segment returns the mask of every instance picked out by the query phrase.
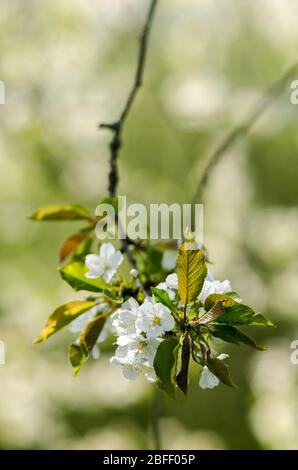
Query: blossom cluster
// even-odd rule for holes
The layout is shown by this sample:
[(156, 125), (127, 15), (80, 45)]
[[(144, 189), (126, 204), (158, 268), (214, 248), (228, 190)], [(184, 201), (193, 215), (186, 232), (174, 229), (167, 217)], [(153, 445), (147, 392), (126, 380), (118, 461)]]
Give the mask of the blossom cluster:
[(146, 299), (141, 306), (135, 299), (131, 298), (122, 305), (122, 306), (112, 317), (112, 323), (117, 338), (116, 342), (117, 346), (115, 354), (111, 359), (112, 363), (122, 366), (123, 375), (128, 379), (132, 380), (142, 374), (151, 382), (156, 380), (153, 364), (157, 348), (162, 339), (163, 334), (172, 330), (175, 325), (175, 321), (169, 309), (165, 306), (156, 302), (151, 298)]
[[(175, 321), (169, 309), (164, 305), (155, 301), (153, 297), (147, 297), (140, 306), (136, 299), (131, 297), (114, 313), (110, 316), (103, 329), (92, 352), (94, 358), (98, 358), (100, 353), (97, 345), (105, 341), (109, 333), (116, 335), (116, 350), (114, 355), (110, 360), (112, 364), (121, 365), (124, 377), (130, 380), (135, 380), (141, 373), (149, 381), (153, 383), (156, 379), (154, 368), (154, 360), (158, 346), (162, 340), (164, 334), (172, 330), (175, 325)], [(86, 256), (86, 265), (89, 270), (86, 274), (87, 278), (93, 279), (101, 277), (107, 282), (111, 282), (123, 259), (121, 252), (116, 250), (111, 243), (103, 243), (98, 255), (90, 254)], [(203, 287), (197, 299), (204, 303), (208, 296), (212, 294), (222, 294), (233, 291), (228, 280), (222, 281), (215, 280), (211, 272), (209, 271), (204, 282)], [(164, 282), (159, 283), (156, 287), (167, 292), (171, 301), (176, 298), (178, 291), (178, 277), (175, 272), (167, 276)], [(72, 323), (71, 332), (79, 332), (86, 326), (88, 322), (101, 311), (101, 306), (95, 306)], [(201, 388), (213, 388), (219, 384), (219, 379), (204, 365), (200, 378), (199, 384)], [(229, 356), (222, 354), (216, 358), (222, 360)], [(138, 273), (134, 269), (135, 278)]]

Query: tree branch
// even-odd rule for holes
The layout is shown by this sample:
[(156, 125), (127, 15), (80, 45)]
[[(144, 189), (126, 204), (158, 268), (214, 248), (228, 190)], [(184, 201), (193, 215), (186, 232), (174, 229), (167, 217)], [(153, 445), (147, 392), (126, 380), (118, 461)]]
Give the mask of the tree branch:
[(122, 131), (127, 117), (135, 100), (137, 93), (142, 84), (143, 77), (146, 60), (148, 40), (154, 15), (158, 0), (151, 0), (151, 2), (148, 13), (141, 36), (139, 42), (139, 48), (137, 66), (134, 81), (123, 110), (118, 120), (112, 123), (103, 123), (99, 125), (100, 128), (107, 129), (111, 131), (113, 135), (112, 139), (109, 145), (110, 149), (110, 160), (109, 183), (108, 189), (110, 197), (114, 197), (117, 193), (118, 179), (118, 160), (119, 154), (122, 144)]
[(193, 204), (202, 198), (204, 190), (208, 182), (210, 174), (212, 169), (226, 152), (236, 141), (241, 136), (247, 135), (260, 117), (264, 114), (283, 91), (286, 84), (298, 71), (298, 62), (293, 65), (281, 76), (277, 82), (270, 86), (263, 96), (257, 103), (241, 126), (237, 127), (231, 131), (211, 154), (208, 159), (205, 167), (199, 179), (198, 185), (192, 200)]

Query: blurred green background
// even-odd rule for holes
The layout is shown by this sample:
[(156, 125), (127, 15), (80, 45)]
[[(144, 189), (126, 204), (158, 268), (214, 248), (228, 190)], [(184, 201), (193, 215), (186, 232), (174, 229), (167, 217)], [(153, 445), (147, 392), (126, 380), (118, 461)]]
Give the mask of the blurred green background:
[[(6, 84), (6, 104), (0, 106), (1, 210), (0, 214), (1, 262), (0, 338), (6, 344), (6, 364), (0, 366), (0, 448), (132, 449), (152, 447), (150, 420), (153, 386), (140, 379), (133, 383), (123, 379), (120, 368), (110, 366), (108, 353), (98, 361), (90, 360), (77, 378), (73, 378), (67, 355), (67, 346), (73, 336), (67, 329), (41, 346), (32, 345), (32, 341), (56, 306), (75, 297), (70, 288), (62, 282), (56, 270), (60, 242), (73, 231), (73, 224), (39, 224), (28, 221), (27, 216), (46, 203), (85, 203), (92, 211), (107, 192), (108, 150), (109, 133), (96, 129), (97, 124), (117, 117), (129, 90), (135, 67), (137, 40), (148, 6), (146, 0), (1, 0), (0, 23), (0, 78)], [(298, 338), (298, 189), (298, 107), (290, 104), (290, 82), (281, 97), (259, 122), (250, 135), (233, 146), (212, 172), (204, 199), (204, 240), (213, 263), (212, 270), (218, 279), (228, 279), (246, 302), (261, 311), (278, 325), (274, 330), (255, 329), (255, 337), (270, 348), (264, 353), (237, 347), (228, 348), (232, 373), (242, 390), (238, 392), (222, 385), (209, 392), (198, 388), (199, 371), (193, 367), (189, 399), (163, 400), (162, 436), (164, 449), (298, 449), (298, 367), (290, 363), (290, 342)], [(298, 57), (297, 0), (161, 0), (153, 27), (144, 86), (130, 115), (124, 137), (125, 143), (120, 162), (121, 181), (119, 190), (131, 202), (190, 202), (206, 154), (225, 133), (240, 123), (265, 89), (281, 75)]]

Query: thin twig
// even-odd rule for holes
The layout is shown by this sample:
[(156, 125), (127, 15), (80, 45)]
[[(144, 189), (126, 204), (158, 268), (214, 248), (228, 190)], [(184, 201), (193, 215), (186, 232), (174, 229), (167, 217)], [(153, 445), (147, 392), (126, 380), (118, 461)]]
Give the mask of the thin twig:
[(109, 145), (110, 147), (110, 161), (109, 184), (108, 188), (110, 197), (114, 197), (117, 193), (118, 179), (118, 161), (119, 151), (122, 145), (122, 131), (127, 117), (135, 99), (138, 91), (142, 84), (143, 77), (146, 60), (148, 40), (154, 15), (158, 0), (151, 0), (151, 2), (145, 24), (140, 39), (137, 66), (133, 85), (123, 110), (118, 120), (112, 123), (103, 123), (98, 127), (110, 130), (113, 134), (112, 140)]
[(212, 169), (229, 148), (233, 145), (240, 136), (247, 135), (260, 117), (264, 114), (283, 91), (286, 84), (298, 71), (298, 62), (293, 65), (281, 76), (277, 82), (270, 86), (263, 96), (257, 103), (241, 126), (237, 127), (231, 131), (211, 154), (207, 160), (207, 162), (199, 180), (192, 202), (195, 203), (202, 197), (204, 190), (206, 186)]

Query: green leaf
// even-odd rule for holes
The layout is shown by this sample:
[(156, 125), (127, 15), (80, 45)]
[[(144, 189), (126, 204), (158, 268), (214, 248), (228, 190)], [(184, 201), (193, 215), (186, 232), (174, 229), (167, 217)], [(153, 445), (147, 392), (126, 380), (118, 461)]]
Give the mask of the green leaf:
[(82, 332), (80, 336), (80, 344), (84, 353), (87, 358), (95, 345), (98, 338), (103, 328), (106, 321), (106, 316), (102, 315), (97, 317), (90, 321)]
[(273, 323), (269, 320), (265, 318), (262, 314), (259, 313), (254, 315), (253, 320), (250, 324), (252, 326), (262, 326), (271, 327), (275, 327), (274, 323)]
[(100, 292), (109, 287), (102, 278), (92, 279), (85, 278), (85, 274), (88, 270), (84, 263), (80, 262), (73, 262), (59, 269), (59, 271), (63, 279), (76, 291), (85, 290), (95, 292)]
[(234, 383), (231, 378), (230, 375), (229, 368), (222, 360), (215, 358), (213, 358), (209, 355), (208, 354), (207, 365), (209, 369), (219, 380), (225, 384), (234, 388), (238, 388)]
[(167, 292), (161, 289), (155, 288), (157, 287), (152, 287), (152, 293), (154, 294), (155, 300), (161, 303), (167, 307), (172, 311), (174, 311), (177, 309), (176, 308), (172, 301), (171, 301)]
[(235, 292), (227, 292), (229, 293), (219, 294), (210, 294), (206, 299), (204, 305), (205, 310), (207, 311), (211, 309), (216, 302), (221, 301), (227, 301), (227, 304), (231, 305), (235, 305), (236, 303), (240, 303), (240, 299), (239, 295)]
[(179, 341), (175, 336), (170, 336), (164, 340), (158, 347), (154, 361), (154, 368), (156, 373), (157, 379), (157, 385), (170, 396), (175, 397), (176, 372), (177, 366), (177, 358), (179, 346), (180, 346)]
[(179, 294), (182, 304), (186, 305), (191, 302), (197, 299), (198, 296), (201, 291), (207, 273), (207, 269), (205, 261), (205, 255), (203, 251), (198, 249), (191, 249), (192, 243), (186, 242), (181, 245), (179, 251), (179, 255), (177, 261), (178, 287)]
[(50, 221), (73, 220), (90, 220), (91, 216), (88, 210), (82, 206), (78, 205), (65, 205), (67, 206), (59, 205), (47, 205), (40, 209), (30, 217), (32, 220), (39, 221)]
[(74, 375), (77, 375), (86, 359), (85, 355), (81, 346), (76, 344), (71, 344), (68, 353), (69, 359), (73, 368)]
[(236, 303), (236, 305), (226, 306), (226, 302), (223, 302), (224, 308), (224, 313), (216, 321), (217, 323), (221, 323), (233, 325), (241, 325), (264, 326), (270, 327), (274, 326), (272, 322), (268, 320), (261, 314), (257, 314), (249, 307), (243, 304)]
[(259, 350), (264, 351), (266, 348), (257, 345), (255, 341), (251, 337), (247, 335), (237, 328), (229, 325), (220, 325), (222, 326), (217, 325), (211, 331), (212, 335), (221, 339), (227, 342), (239, 345), (243, 343), (251, 347)]
[(81, 301), (73, 301), (61, 306), (54, 311), (49, 318), (45, 326), (39, 336), (34, 342), (39, 343), (45, 341), (49, 337), (71, 322), (80, 315), (95, 306), (95, 302), (91, 301)]
[(190, 342), (188, 334), (186, 334), (183, 340), (181, 356), (181, 369), (177, 377), (177, 384), (178, 386), (186, 396), (188, 391), (188, 375), (190, 356)]

